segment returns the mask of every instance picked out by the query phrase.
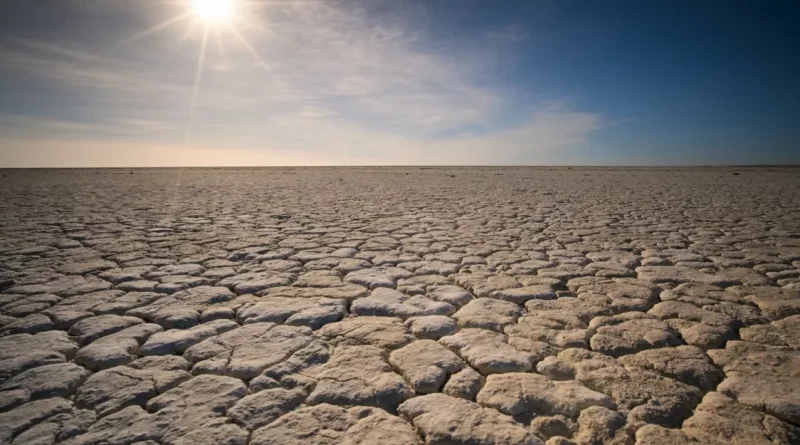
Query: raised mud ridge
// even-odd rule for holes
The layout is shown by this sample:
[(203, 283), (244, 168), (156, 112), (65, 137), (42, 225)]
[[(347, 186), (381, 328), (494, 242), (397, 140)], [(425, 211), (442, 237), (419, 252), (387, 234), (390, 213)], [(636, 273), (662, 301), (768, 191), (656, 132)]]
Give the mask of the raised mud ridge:
[(800, 169), (735, 169), (390, 168), (92, 170), (6, 170), (0, 182), (0, 444), (185, 445), (350, 444), (747, 445), (800, 443)]

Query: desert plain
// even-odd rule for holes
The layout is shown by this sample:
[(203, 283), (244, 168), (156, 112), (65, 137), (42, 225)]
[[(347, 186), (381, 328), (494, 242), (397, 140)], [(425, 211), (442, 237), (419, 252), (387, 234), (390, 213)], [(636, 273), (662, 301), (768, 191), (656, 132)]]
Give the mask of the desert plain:
[(280, 445), (374, 444), (567, 445), (800, 444), (800, 168), (544, 168), (346, 167), (336, 168), (3, 170), (0, 180), (0, 444), (29, 445)]

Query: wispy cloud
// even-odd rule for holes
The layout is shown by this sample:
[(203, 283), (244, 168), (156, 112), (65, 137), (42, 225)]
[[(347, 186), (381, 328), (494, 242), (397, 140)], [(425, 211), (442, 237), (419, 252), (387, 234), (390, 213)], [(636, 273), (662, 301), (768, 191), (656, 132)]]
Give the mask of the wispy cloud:
[[(15, 39), (0, 42), (0, 70), (21, 73), (67, 93), (81, 96), (90, 117), (74, 121), (69, 103), (42, 112), (43, 116), (0, 115), (0, 165), (36, 165), (34, 153), (73, 152), (87, 165), (159, 162), (196, 165), (198, 157), (187, 153), (205, 153), (202, 162), (212, 159), (223, 165), (294, 164), (480, 164), (541, 163), (553, 150), (580, 144), (603, 123), (599, 114), (575, 111), (563, 104), (530, 103), (511, 89), (497, 87), (485, 77), (487, 61), (480, 52), (450, 54), (429, 49), (425, 31), (407, 23), (380, 22), (355, 2), (304, 1), (300, 2), (271, 2), (261, 12), (263, 19), (239, 30), (264, 64), (232, 36), (213, 37), (197, 104), (194, 147), (180, 146), (189, 114), (198, 43), (196, 34), (176, 26), (136, 42), (100, 52), (87, 50), (81, 42), (61, 43)], [(490, 33), (492, 38), (515, 42), (528, 37), (524, 29), (513, 25)], [(115, 140), (117, 155), (99, 154), (97, 140)], [(140, 155), (156, 146), (164, 156), (152, 158)], [(28, 154), (12, 153), (23, 143), (30, 147)], [(107, 38), (112, 44), (128, 37), (121, 35)]]
[(514, 22), (503, 27), (491, 30), (487, 33), (487, 37), (498, 42), (503, 43), (516, 44), (524, 41), (529, 38), (530, 34), (526, 28)]

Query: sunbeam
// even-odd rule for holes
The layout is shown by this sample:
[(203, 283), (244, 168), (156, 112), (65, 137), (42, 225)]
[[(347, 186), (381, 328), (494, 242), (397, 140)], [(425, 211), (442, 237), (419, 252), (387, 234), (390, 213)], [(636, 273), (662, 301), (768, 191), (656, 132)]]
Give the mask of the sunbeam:
[(144, 31), (119, 42), (114, 46), (123, 46), (133, 42), (139, 40), (152, 34), (167, 28), (182, 21), (187, 19), (190, 16), (191, 12), (187, 12), (167, 20)]
[(240, 42), (253, 56), (257, 61), (262, 68), (269, 73), (271, 77), (275, 80), (275, 77), (273, 72), (267, 63), (260, 56), (255, 50), (247, 41), (237, 30), (229, 26), (229, 30)]
[(193, 91), (187, 128), (185, 142), (186, 145), (191, 145), (193, 128), (194, 128), (194, 120), (197, 102), (199, 95), (200, 84), (202, 79), (203, 67), (206, 54), (207, 43), (209, 34), (209, 28), (206, 27), (203, 35), (194, 86)]
[(218, 52), (223, 55), (223, 57), (226, 55), (225, 48), (220, 30), (217, 28), (213, 28), (214, 34), (214, 39), (217, 49)]

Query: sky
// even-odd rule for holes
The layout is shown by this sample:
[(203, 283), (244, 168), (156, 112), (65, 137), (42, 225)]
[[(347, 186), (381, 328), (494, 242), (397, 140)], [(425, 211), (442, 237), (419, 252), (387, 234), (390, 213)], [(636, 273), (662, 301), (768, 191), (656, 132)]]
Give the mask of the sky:
[(0, 167), (363, 165), (687, 165), (800, 164), (800, 2), (793, 0), (751, 1), (395, 0), (233, 0), (228, 20), (203, 19), (191, 2), (209, 0), (1, 0), (0, 5)]

